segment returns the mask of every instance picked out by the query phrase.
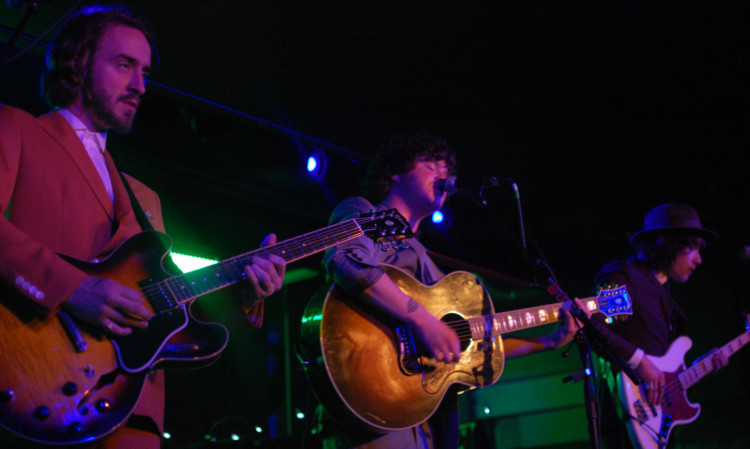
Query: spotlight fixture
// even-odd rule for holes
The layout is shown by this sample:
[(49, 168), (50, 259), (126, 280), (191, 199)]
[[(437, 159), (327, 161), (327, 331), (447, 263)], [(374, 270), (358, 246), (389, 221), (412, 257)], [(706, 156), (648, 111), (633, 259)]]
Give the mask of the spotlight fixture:
[(322, 178), (326, 168), (326, 159), (325, 154), (318, 150), (316, 150), (308, 156), (306, 163), (306, 168), (309, 175), (313, 178), (317, 180)]

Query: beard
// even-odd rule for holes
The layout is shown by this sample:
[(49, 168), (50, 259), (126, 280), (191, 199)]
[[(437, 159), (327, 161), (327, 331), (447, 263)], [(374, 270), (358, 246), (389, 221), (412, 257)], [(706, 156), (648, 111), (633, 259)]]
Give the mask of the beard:
[(114, 108), (117, 103), (122, 99), (131, 97), (127, 95), (122, 98), (113, 98), (103, 89), (97, 86), (88, 72), (82, 88), (82, 97), (83, 105), (91, 114), (92, 119), (103, 129), (111, 129), (125, 133), (130, 132), (135, 116), (135, 111), (129, 110), (119, 115), (115, 113)]

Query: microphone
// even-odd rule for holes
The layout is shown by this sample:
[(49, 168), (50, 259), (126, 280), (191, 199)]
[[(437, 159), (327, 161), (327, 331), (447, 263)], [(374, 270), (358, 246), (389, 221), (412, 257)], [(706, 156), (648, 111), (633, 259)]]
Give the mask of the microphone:
[(457, 192), (456, 181), (457, 177), (453, 175), (450, 175), (445, 178), (437, 179), (434, 184), (434, 188), (441, 192), (446, 192), (449, 196)]
[[(512, 178), (505, 178), (501, 179), (496, 177), (484, 178), (478, 190), (478, 195), (481, 206), (487, 206), (488, 203), (484, 196), (484, 189), (487, 187), (494, 187), (499, 185), (503, 181), (509, 183), (512, 189), (517, 204), (520, 232), (521, 241), (523, 249), (526, 250), (526, 243), (525, 228), (518, 186)], [(434, 188), (441, 192), (446, 192), (449, 196), (461, 191), (467, 191), (459, 186), (464, 183), (457, 184), (457, 176), (450, 175), (445, 178), (438, 179), (434, 183)], [(746, 251), (749, 248), (745, 247)]]
[(445, 178), (442, 178), (435, 181), (434, 187), (441, 192), (446, 192), (449, 196), (460, 191), (464, 192), (476, 188), (481, 192), (486, 187), (491, 187), (498, 186), (502, 180), (515, 185), (511, 179), (501, 179), (496, 177), (484, 178), (479, 184), (462, 181), (458, 181), (457, 177), (453, 175), (450, 175)]

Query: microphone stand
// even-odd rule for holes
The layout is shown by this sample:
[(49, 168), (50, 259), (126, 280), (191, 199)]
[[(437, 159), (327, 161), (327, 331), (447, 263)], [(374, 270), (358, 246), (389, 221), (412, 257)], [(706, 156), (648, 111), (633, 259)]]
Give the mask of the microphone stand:
[[(522, 249), (524, 257), (541, 273), (542, 269), (546, 270), (548, 287), (547, 292), (556, 298), (562, 305), (562, 310), (569, 312), (573, 317), (583, 324), (576, 333), (574, 340), (578, 347), (583, 369), (562, 379), (563, 383), (584, 380), (584, 398), (592, 449), (600, 448), (600, 422), (598, 398), (596, 387), (596, 373), (589, 338), (596, 343), (598, 352), (617, 366), (621, 371), (625, 372), (636, 385), (640, 384), (642, 380), (638, 373), (630, 367), (624, 359), (611, 349), (608, 340), (591, 321), (583, 310), (578, 307), (557, 284), (554, 274), (548, 263), (537, 257), (531, 257), (528, 252), (525, 228), (518, 187), (512, 179), (504, 179), (512, 185), (517, 205)], [(480, 206), (487, 206), (487, 201), (483, 194), (484, 186), (479, 190)], [(495, 186), (499, 184), (497, 178), (491, 178), (490, 186)], [(563, 358), (568, 356), (571, 345), (563, 352)]]
[[(595, 449), (600, 448), (600, 421), (598, 399), (596, 388), (596, 372), (593, 362), (592, 352), (588, 338), (596, 342), (598, 350), (603, 356), (612, 362), (622, 371), (626, 373), (637, 386), (642, 380), (636, 371), (632, 369), (624, 359), (610, 348), (607, 337), (599, 331), (596, 326), (588, 317), (559, 287), (556, 283), (549, 279), (548, 292), (562, 302), (562, 309), (567, 311), (583, 325), (576, 333), (574, 340), (578, 347), (583, 369), (577, 373), (562, 379), (563, 383), (584, 380), (584, 403), (589, 425), (589, 432), (591, 439), (591, 447)], [(567, 357), (569, 350), (565, 350), (562, 356)]]

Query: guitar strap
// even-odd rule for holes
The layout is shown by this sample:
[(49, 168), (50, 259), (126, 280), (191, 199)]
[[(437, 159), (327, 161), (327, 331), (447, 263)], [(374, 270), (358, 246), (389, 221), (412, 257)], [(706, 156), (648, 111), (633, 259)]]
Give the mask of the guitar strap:
[(138, 222), (142, 230), (155, 230), (151, 224), (145, 214), (129, 184), (126, 178), (122, 172), (118, 172), (121, 178), (130, 199), (131, 204), (135, 214)]
[[(155, 230), (139, 203), (126, 178), (121, 171), (119, 174), (122, 180), (129, 197), (130, 201), (138, 222), (143, 231), (153, 231)], [(162, 262), (163, 265), (169, 273), (178, 274), (183, 272), (174, 262), (170, 254), (170, 257), (166, 257)]]

